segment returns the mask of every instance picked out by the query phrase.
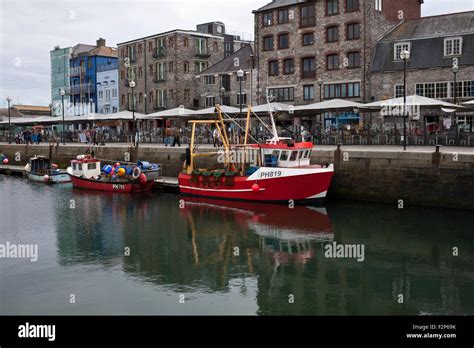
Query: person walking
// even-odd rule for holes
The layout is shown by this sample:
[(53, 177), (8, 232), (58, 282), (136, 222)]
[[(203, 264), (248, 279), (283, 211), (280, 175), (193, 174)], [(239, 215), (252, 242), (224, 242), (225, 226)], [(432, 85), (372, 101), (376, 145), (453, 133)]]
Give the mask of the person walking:
[(174, 130), (174, 134), (173, 145), (172, 145), (174, 148), (177, 142), (178, 146), (179, 147), (181, 146), (180, 141), (180, 131), (178, 127), (177, 126)]
[(214, 147), (220, 147), (219, 131), (218, 131), (217, 127), (216, 127), (213, 132), (213, 135)]
[(165, 146), (168, 146), (168, 143), (171, 147), (172, 130), (169, 126), (167, 129), (166, 127), (165, 134)]

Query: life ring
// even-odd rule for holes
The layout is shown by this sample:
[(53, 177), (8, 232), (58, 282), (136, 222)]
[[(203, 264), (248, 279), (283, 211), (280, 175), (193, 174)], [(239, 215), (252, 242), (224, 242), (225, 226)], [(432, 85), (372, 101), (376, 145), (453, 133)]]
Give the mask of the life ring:
[(139, 167), (135, 167), (133, 170), (133, 171), (132, 175), (133, 179), (137, 180), (140, 177), (141, 173), (141, 169)]

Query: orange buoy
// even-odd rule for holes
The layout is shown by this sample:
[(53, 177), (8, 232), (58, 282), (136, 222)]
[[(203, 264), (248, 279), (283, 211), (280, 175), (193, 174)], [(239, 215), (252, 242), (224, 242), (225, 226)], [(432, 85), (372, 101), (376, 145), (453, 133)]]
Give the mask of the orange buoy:
[(44, 181), (46, 181), (46, 182), (50, 180), (50, 179), (49, 175), (44, 175)]
[(260, 187), (256, 182), (252, 187), (252, 191), (256, 193), (258, 193), (260, 191)]

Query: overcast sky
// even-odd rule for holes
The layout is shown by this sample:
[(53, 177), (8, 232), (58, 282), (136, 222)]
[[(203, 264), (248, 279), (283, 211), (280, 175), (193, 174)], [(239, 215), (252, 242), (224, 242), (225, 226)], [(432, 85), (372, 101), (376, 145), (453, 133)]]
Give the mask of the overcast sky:
[[(64, 47), (74, 46), (78, 43), (94, 44), (97, 38), (102, 37), (107, 40), (107, 45), (116, 46), (117, 43), (173, 29), (195, 29), (196, 24), (214, 21), (221, 21), (225, 23), (227, 32), (241, 32), (250, 35), (253, 31), (253, 18), (251, 11), (264, 5), (271, 0), (109, 0), (0, 0), (0, 107), (6, 105), (5, 98), (9, 96), (23, 104), (46, 105), (50, 104), (50, 51), (57, 45)], [(423, 16), (470, 10), (474, 10), (474, 0), (425, 0), (423, 7)]]

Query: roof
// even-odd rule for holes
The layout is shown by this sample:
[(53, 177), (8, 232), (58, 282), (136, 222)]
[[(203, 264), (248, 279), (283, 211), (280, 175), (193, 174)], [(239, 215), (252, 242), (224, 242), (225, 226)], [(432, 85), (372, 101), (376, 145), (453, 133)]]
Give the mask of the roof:
[[(202, 72), (200, 75), (207, 75), (224, 73), (233, 72), (240, 70), (248, 70), (252, 69), (252, 61), (251, 57), (253, 54), (253, 50), (251, 45), (245, 45), (244, 47), (235, 52), (231, 55), (215, 64), (208, 69)], [(240, 63), (240, 66), (235, 66), (234, 62), (237, 57)]]
[(403, 70), (403, 61), (394, 61), (394, 44), (400, 42), (411, 42), (410, 52), (411, 56), (407, 64), (407, 69), (448, 68), (452, 66), (452, 57), (444, 57), (444, 40), (448, 37), (456, 37), (460, 36), (463, 38), (462, 47), (462, 56), (459, 57), (459, 66), (474, 65), (474, 11), (408, 20), (401, 23), (383, 37), (377, 44), (375, 50), (372, 67), (372, 72)]
[(25, 111), (33, 111), (33, 112), (37, 111), (46, 112), (50, 112), (50, 107), (48, 106), (41, 106), (23, 105), (13, 105), (12, 108), (14, 108), (20, 111), (20, 112)]
[(111, 47), (105, 46), (99, 46), (82, 44), (78, 44), (72, 48), (71, 56), (73, 57), (77, 57), (80, 55), (97, 56), (114, 57), (118, 57), (118, 54), (117, 49)]
[(418, 19), (406, 20), (396, 27), (381, 39), (382, 42), (388, 41), (411, 40), (427, 38), (436, 38), (443, 36), (461, 35), (463, 34), (474, 33), (474, 11), (467, 11), (469, 12), (464, 12), (440, 15), (436, 16), (424, 17)]
[(306, 2), (306, 0), (273, 0), (272, 2), (254, 11), (255, 12), (261, 12), (270, 10), (275, 9), (281, 7), (289, 6), (298, 4), (299, 3)]

